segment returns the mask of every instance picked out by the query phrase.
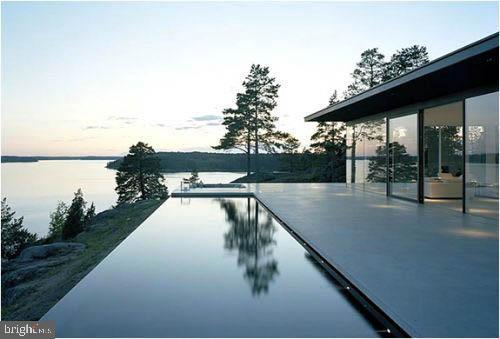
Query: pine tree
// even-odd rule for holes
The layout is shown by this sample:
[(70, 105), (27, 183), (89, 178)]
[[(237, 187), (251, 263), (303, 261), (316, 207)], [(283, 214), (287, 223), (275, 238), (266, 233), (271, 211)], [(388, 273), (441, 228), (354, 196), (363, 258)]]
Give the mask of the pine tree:
[[(387, 67), (384, 55), (378, 51), (378, 48), (373, 48), (364, 51), (361, 55), (361, 60), (357, 63), (352, 75), (354, 81), (348, 87), (344, 94), (346, 98), (356, 95), (371, 88), (381, 83), (386, 79)], [(356, 144), (364, 138), (371, 140), (378, 140), (381, 136), (377, 132), (383, 121), (377, 120), (355, 125), (351, 129), (351, 134), (347, 137), (351, 139), (351, 145), (349, 146), (351, 154), (351, 182), (355, 183), (356, 163)]]
[[(417, 170), (417, 165), (414, 157), (407, 153), (406, 146), (396, 142), (394, 142), (389, 145), (391, 160), (392, 158), (392, 164), (389, 168), (389, 176), (392, 178), (393, 182), (409, 182), (417, 180), (416, 176)], [(369, 172), (366, 177), (366, 181), (376, 183), (386, 182), (386, 158), (387, 150), (385, 144), (376, 148), (376, 156), (369, 159)]]
[(397, 142), (389, 143), (390, 156), (392, 160), (392, 164), (389, 169), (389, 174), (393, 181), (397, 183), (400, 182), (411, 182), (417, 180), (417, 168), (416, 159), (409, 154), (407, 152), (406, 146), (401, 144)]
[(366, 182), (379, 183), (385, 183), (387, 179), (387, 165), (386, 161), (387, 147), (384, 145), (381, 146), (377, 146), (377, 150), (376, 148), (375, 153), (377, 154), (369, 159), (368, 169), (368, 173), (366, 177)]
[(254, 145), (255, 165), (255, 171), (257, 175), (257, 180), (260, 171), (259, 166), (259, 150), (262, 149), (268, 152), (273, 152), (279, 142), (279, 134), (277, 134), (275, 122), (279, 119), (271, 114), (272, 110), (277, 106), (278, 91), (280, 86), (272, 76), (271, 78), (269, 68), (258, 64), (253, 64), (243, 83), (244, 93), (239, 95), (240, 99), (244, 104), (244, 106), (251, 118), (252, 130), (252, 137)]
[(68, 214), (68, 206), (64, 202), (60, 201), (57, 206), (55, 211), (50, 214), (49, 231), (48, 235), (50, 239), (58, 239), (62, 238), (62, 230)]
[(85, 226), (88, 225), (95, 216), (96, 215), (95, 210), (95, 206), (93, 202), (92, 202), (90, 207), (87, 210), (84, 217), (84, 222)]
[(167, 188), (164, 184), (164, 178), (160, 171), (160, 160), (152, 146), (139, 141), (136, 145), (132, 145), (129, 150), (129, 154), (125, 156), (116, 174), (116, 180), (117, 186), (115, 189), (118, 195), (118, 203), (132, 202), (147, 199), (163, 199), (168, 196), (168, 192)]
[(84, 230), (85, 224), (85, 219), (84, 221), (86, 203), (83, 197), (82, 189), (78, 189), (75, 193), (71, 204), (68, 210), (66, 219), (63, 225), (62, 232), (62, 239), (69, 239), (74, 237), (78, 234)]
[[(312, 151), (317, 154), (325, 154), (327, 158), (326, 170), (327, 176), (332, 182), (341, 182), (345, 181), (345, 163), (346, 137), (346, 127), (344, 122), (319, 122), (316, 131), (311, 137), (312, 142), (310, 146)], [(338, 102), (337, 91), (334, 91), (329, 100), (329, 104), (332, 105)]]
[(225, 109), (223, 112), (224, 119), (222, 124), (226, 127), (226, 132), (222, 139), (219, 140), (219, 145), (211, 147), (216, 150), (230, 150), (235, 149), (241, 151), (246, 154), (247, 164), (247, 176), (251, 175), (251, 165), (250, 161), (252, 142), (252, 117), (250, 116), (251, 112), (245, 107), (244, 98), (239, 95), (237, 97), (237, 109), (229, 108)]
[(1, 202), (1, 255), (3, 259), (10, 259), (18, 256), (23, 249), (34, 243), (37, 239), (37, 235), (31, 233), (23, 227), (23, 217), (19, 218), (14, 218), (15, 212), (11, 210), (7, 203), (6, 198), (3, 198)]
[(351, 75), (354, 81), (348, 87), (344, 95), (347, 98), (353, 96), (381, 83), (382, 83), (385, 77), (386, 67), (385, 59), (384, 55), (379, 52), (377, 47), (363, 51), (361, 55), (361, 60), (356, 64), (356, 68)]
[(350, 129), (350, 133), (347, 137), (351, 139), (351, 145), (347, 147), (350, 148), (351, 154), (351, 183), (355, 183), (356, 163), (356, 151), (357, 143), (363, 139), (371, 141), (377, 141), (382, 142), (384, 139), (385, 131), (382, 130), (385, 125), (385, 119), (379, 119), (377, 120), (373, 120), (353, 125)]
[(428, 52), (425, 46), (414, 45), (397, 51), (391, 56), (391, 60), (386, 64), (386, 70), (384, 74), (383, 80), (386, 81), (395, 78), (404, 74), (412, 70), (422, 66), (429, 62)]
[(281, 141), (279, 147), (281, 149), (284, 156), (282, 159), (287, 163), (288, 170), (293, 172), (295, 168), (294, 163), (294, 159), (297, 153), (300, 146), (300, 141), (289, 133), (280, 132), (279, 138)]
[(226, 127), (226, 133), (217, 146), (212, 147), (218, 150), (228, 150), (235, 149), (244, 152), (247, 157), (247, 176), (250, 176), (250, 159), (252, 148), (255, 156), (255, 169), (258, 181), (259, 165), (259, 151), (263, 150), (269, 153), (278, 151), (282, 146), (284, 142), (282, 132), (277, 131), (275, 124), (278, 118), (270, 114), (277, 104), (278, 90), (280, 86), (273, 77), (270, 77), (269, 67), (253, 64), (243, 83), (244, 91), (236, 95), (236, 108), (228, 108), (223, 111), (224, 119), (223, 125)]

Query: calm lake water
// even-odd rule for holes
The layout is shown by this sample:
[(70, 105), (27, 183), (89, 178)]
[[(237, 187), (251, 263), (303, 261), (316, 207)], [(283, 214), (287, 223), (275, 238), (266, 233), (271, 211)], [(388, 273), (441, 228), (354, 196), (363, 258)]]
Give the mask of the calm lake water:
[[(16, 213), (17, 217), (24, 216), (24, 226), (41, 236), (46, 235), (48, 229), (49, 215), (55, 208), (59, 201), (70, 202), (73, 197), (73, 193), (80, 187), (83, 191), (85, 199), (89, 202), (95, 202), (97, 212), (107, 209), (116, 203), (117, 196), (114, 190), (115, 186), (115, 171), (105, 168), (107, 161), (99, 160), (52, 160), (29, 163), (1, 163), (1, 196), (7, 198), (8, 203)], [(198, 174), (204, 183), (226, 183), (244, 175), (243, 173), (221, 172), (202, 172)], [(189, 173), (180, 172), (165, 174), (167, 185), (171, 192), (178, 187), (182, 178), (189, 177)]]
[(59, 337), (235, 337), (379, 337), (383, 328), (368, 319), (359, 307), (353, 304), (347, 294), (276, 220), (252, 198), (231, 198), (223, 199), (201, 198), (171, 198), (140, 226), (44, 316), (41, 320), (55, 320)]

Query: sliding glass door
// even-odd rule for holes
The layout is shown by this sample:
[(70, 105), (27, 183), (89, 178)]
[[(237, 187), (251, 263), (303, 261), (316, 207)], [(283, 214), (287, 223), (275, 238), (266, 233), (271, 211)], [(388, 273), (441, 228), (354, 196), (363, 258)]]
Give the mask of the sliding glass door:
[(462, 211), (463, 183), (464, 174), (463, 163), (463, 101), (458, 101), (452, 103), (430, 108), (424, 110), (423, 143), (424, 172), (423, 175), (423, 191), (425, 202), (431, 204), (458, 211)]
[(389, 119), (389, 193), (392, 195), (414, 200), (418, 200), (418, 118), (417, 113)]
[(471, 98), (465, 99), (466, 133), (466, 172), (466, 201), (465, 206), (468, 213), (479, 215), (492, 218), (498, 218), (499, 208), (499, 116), (499, 92), (488, 94)]

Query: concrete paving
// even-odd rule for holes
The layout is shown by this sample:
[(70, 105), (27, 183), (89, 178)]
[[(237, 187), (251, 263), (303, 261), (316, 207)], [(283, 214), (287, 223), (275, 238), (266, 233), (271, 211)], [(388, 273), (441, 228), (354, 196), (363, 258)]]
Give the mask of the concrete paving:
[(499, 337), (499, 318), (498, 220), (464, 214), (437, 206), (428, 206), (357, 190), (351, 190), (340, 184), (254, 184), (249, 186), (257, 198), (290, 227), (298, 233), (335, 267), (412, 336), (421, 337)]

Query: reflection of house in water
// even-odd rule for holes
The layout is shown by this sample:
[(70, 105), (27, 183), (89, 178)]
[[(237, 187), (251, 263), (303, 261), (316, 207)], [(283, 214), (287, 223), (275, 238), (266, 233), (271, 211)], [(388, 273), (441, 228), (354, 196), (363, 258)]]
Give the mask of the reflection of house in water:
[(224, 247), (229, 250), (233, 251), (237, 250), (238, 254), (237, 265), (245, 267), (244, 277), (250, 285), (253, 296), (268, 292), (269, 285), (279, 273), (277, 260), (273, 257), (273, 249), (276, 244), (274, 237), (276, 230), (272, 217), (269, 213), (262, 208), (259, 208), (259, 205), (254, 199), (248, 198), (245, 200), (231, 200), (219, 199), (220, 205), (226, 214), (226, 220), (231, 224), (230, 228), (224, 235)]

